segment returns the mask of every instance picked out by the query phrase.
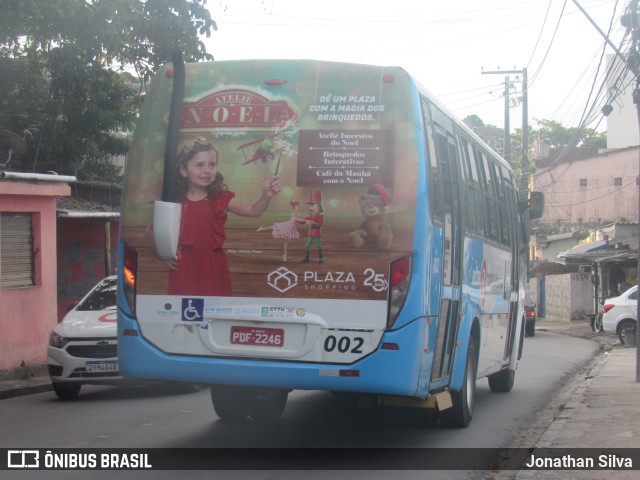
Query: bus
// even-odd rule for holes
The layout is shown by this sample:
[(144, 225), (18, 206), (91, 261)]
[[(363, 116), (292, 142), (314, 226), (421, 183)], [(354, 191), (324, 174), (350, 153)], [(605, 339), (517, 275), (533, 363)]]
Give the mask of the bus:
[[(416, 421), (466, 428), (473, 415), (476, 380), (487, 377), (492, 392), (510, 392), (522, 347), (529, 220), (541, 216), (543, 199), (536, 191), (519, 199), (513, 172), (509, 165), (402, 68), (307, 60), (250, 60), (185, 63), (178, 54), (153, 78), (136, 129), (125, 172), (118, 252), (118, 344), (120, 373), (131, 379), (185, 382), (210, 386), (214, 413), (224, 421), (278, 420), (292, 390), (322, 390), (355, 397), (366, 408), (398, 407), (415, 414)], [(224, 178), (219, 188), (195, 199), (175, 188), (188, 177), (193, 159), (200, 158), (199, 180), (209, 189), (212, 168)], [(206, 240), (194, 240), (204, 229)]]

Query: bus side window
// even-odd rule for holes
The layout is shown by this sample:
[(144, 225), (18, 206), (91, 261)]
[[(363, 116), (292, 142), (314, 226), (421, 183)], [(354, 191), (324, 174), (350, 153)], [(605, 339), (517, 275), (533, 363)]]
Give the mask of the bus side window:
[(477, 150), (471, 145), (468, 146), (469, 158), (469, 166), (470, 168), (473, 187), (475, 210), (476, 228), (476, 233), (482, 237), (486, 236), (487, 231), (484, 212), (484, 205), (483, 196), (481, 188), (481, 177), (478, 170), (478, 160), (479, 156)]
[(432, 207), (431, 209), (434, 220), (442, 222), (443, 220), (443, 205), (441, 188), (442, 180), (439, 170), (439, 159), (442, 154), (441, 149), (437, 147), (439, 142), (435, 141), (435, 148), (430, 160), (430, 173), (431, 171), (429, 186), (429, 197)]
[(494, 187), (494, 195), (496, 199), (496, 203), (499, 222), (498, 225), (498, 242), (506, 246), (509, 246), (508, 227), (508, 216), (506, 210), (506, 201), (503, 188), (503, 184), (500, 166), (494, 162), (490, 161), (491, 174), (492, 178), (492, 183)]
[(487, 158), (485, 154), (479, 150), (476, 150), (477, 169), (479, 176), (480, 188), (482, 195), (484, 210), (483, 219), (484, 217), (484, 238), (492, 240), (495, 239), (495, 218), (493, 214), (492, 196), (490, 194), (490, 189), (489, 180), (487, 177), (487, 170), (486, 168)]
[(506, 208), (505, 209), (507, 232), (508, 237), (506, 244), (515, 250), (517, 245), (515, 237), (515, 230), (517, 223), (517, 219), (514, 213), (513, 204), (517, 204), (517, 197), (516, 197), (510, 172), (503, 166), (501, 168), (501, 177)]
[(479, 186), (475, 166), (471, 165), (475, 163), (472, 145), (463, 137), (461, 141), (462, 145), (461, 158), (465, 172), (465, 191), (467, 199), (466, 214), (466, 225), (468, 233), (480, 234), (479, 229), (480, 220), (477, 214), (477, 204), (479, 192)]
[(429, 202), (432, 220), (439, 222), (443, 222), (443, 210), (441, 192), (441, 182), (438, 164), (438, 159), (440, 154), (435, 143), (435, 136), (434, 127), (431, 121), (430, 107), (426, 99), (421, 98), (421, 104), (424, 126), (425, 124), (425, 132), (426, 150), (428, 154), (428, 160), (429, 164), (428, 173), (428, 188)]

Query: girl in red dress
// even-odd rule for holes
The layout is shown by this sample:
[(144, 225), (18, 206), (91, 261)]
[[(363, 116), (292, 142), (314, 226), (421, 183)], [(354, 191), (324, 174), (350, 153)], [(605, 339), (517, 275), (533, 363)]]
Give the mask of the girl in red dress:
[(274, 176), (265, 182), (261, 196), (252, 204), (246, 204), (237, 200), (234, 193), (226, 189), (222, 175), (218, 170), (218, 153), (212, 144), (203, 139), (197, 138), (192, 144), (181, 151), (177, 161), (177, 199), (183, 202), (177, 258), (167, 262), (170, 269), (168, 293), (174, 295), (231, 296), (231, 280), (226, 256), (224, 251), (225, 227), (228, 212), (243, 216), (258, 217), (262, 215), (269, 205), (271, 198), (280, 191), (279, 176)]

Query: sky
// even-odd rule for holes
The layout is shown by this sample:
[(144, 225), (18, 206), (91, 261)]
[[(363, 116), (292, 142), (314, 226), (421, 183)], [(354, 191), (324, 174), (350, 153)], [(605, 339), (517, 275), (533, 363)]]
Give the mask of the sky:
[[(603, 37), (571, 0), (321, 0), (208, 0), (207, 5), (219, 29), (204, 43), (216, 60), (279, 58), (328, 60), (403, 67), (461, 119), (473, 114), (478, 115), (485, 123), (503, 128), (505, 124), (504, 90), (507, 75), (511, 84), (510, 97), (515, 103), (509, 110), (511, 131), (522, 126), (522, 105), (516, 100), (522, 97), (522, 75), (502, 73), (506, 70), (522, 71), (526, 67), (528, 75), (528, 125), (536, 127), (535, 119), (554, 120), (567, 127), (579, 125), (594, 84), (598, 90), (602, 84), (604, 67), (599, 67), (603, 52), (611, 54), (614, 50), (606, 45)], [(608, 32), (611, 26), (610, 40), (620, 51), (625, 31), (619, 20), (628, 0), (576, 0), (603, 32)], [(601, 130), (606, 129), (606, 124), (598, 113), (587, 126)]]

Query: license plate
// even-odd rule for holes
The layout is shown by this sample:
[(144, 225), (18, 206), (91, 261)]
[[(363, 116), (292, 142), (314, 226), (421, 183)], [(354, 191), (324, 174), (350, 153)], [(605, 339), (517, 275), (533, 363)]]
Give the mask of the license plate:
[(101, 372), (118, 372), (118, 365), (117, 361), (93, 361), (89, 362), (86, 362), (85, 370), (90, 373)]
[(282, 347), (284, 342), (284, 329), (237, 326), (231, 326), (230, 341), (232, 344), (247, 345), (253, 345), (277, 347)]

